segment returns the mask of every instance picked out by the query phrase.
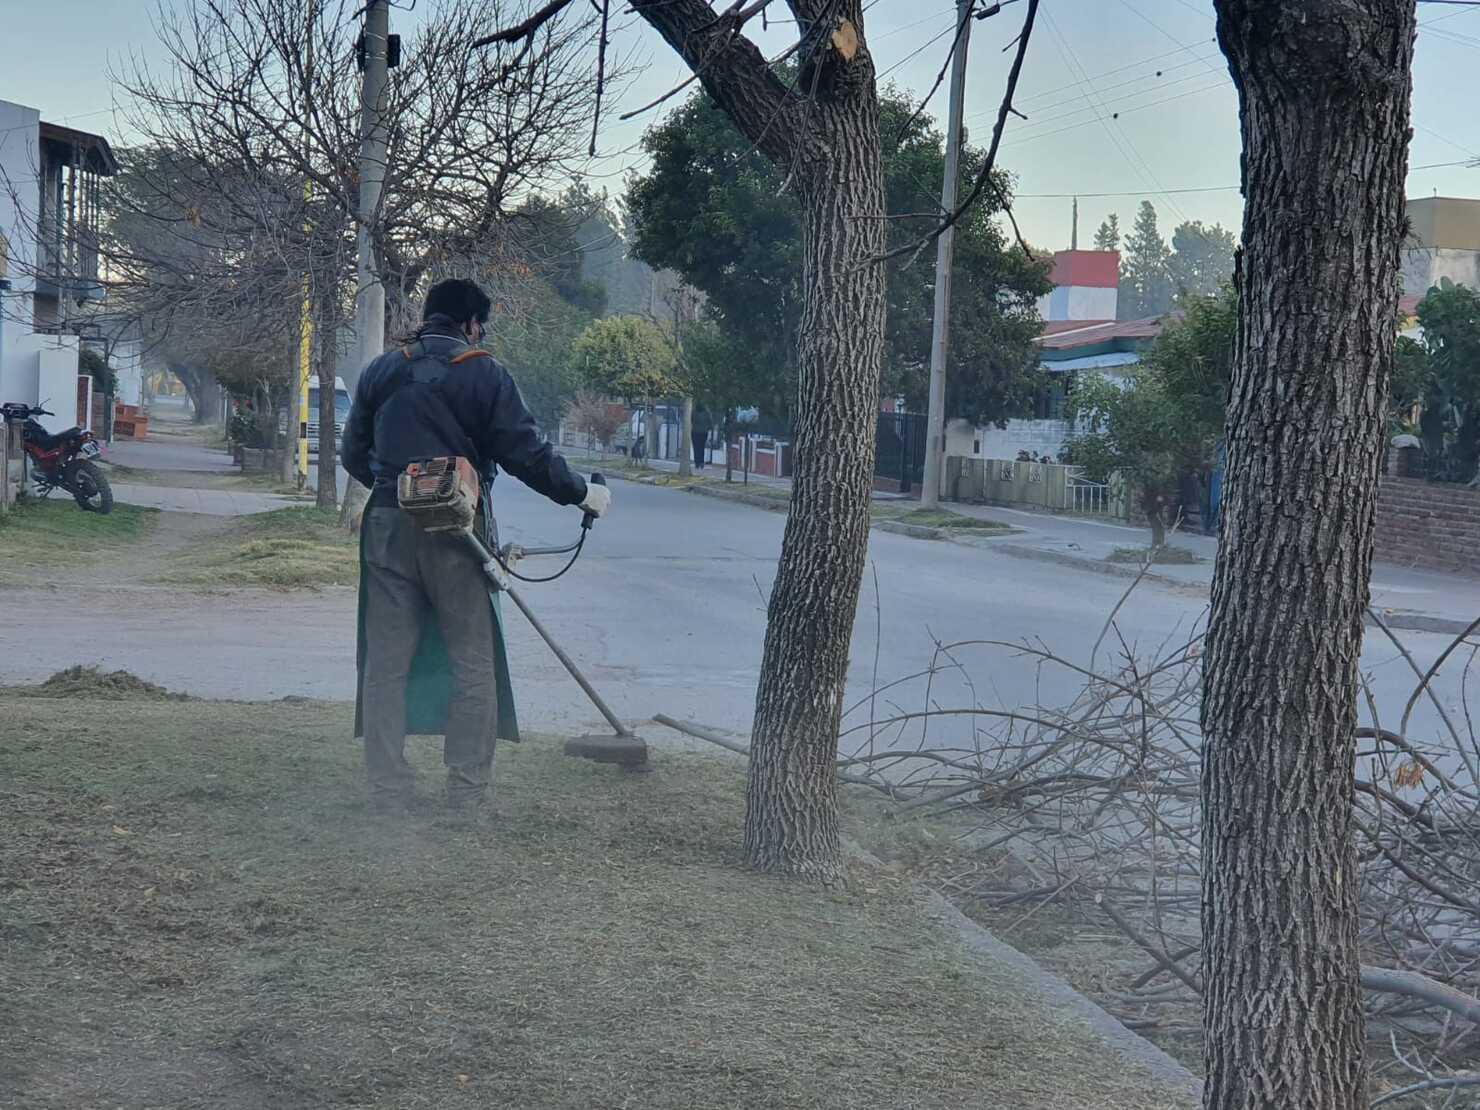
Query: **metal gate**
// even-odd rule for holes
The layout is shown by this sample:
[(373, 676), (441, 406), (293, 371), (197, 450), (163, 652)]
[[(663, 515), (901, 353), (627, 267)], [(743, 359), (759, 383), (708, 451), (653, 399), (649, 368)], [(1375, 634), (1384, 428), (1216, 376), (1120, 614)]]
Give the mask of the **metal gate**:
[(925, 461), (927, 417), (923, 414), (903, 413), (880, 413), (877, 417), (875, 478), (898, 483), (899, 492), (908, 493), (922, 482)]

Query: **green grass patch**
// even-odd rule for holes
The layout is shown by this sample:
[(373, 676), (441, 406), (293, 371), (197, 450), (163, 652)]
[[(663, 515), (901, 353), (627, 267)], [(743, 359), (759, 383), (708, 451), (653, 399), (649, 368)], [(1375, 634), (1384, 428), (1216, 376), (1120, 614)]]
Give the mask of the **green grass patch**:
[(924, 508), (912, 506), (908, 503), (886, 502), (875, 502), (872, 507), (873, 518), (877, 521), (891, 521), (926, 527), (978, 532), (1004, 532), (1013, 531), (1012, 527), (998, 521), (961, 514), (942, 508)]
[(1201, 557), (1188, 549), (1168, 544), (1157, 547), (1117, 547), (1105, 560), (1114, 563), (1141, 565), (1193, 565), (1204, 561)]
[[(346, 706), (19, 698), (0, 694), (8, 798), (0, 810), (0, 930), (6, 949), (5, 991), (0, 992), (0, 1071), (10, 1106), (469, 1108), (876, 1108), (881, 1107), (1142, 1110), (1180, 1105), (1119, 1064), (1073, 1020), (1025, 1001), (1022, 981), (971, 954), (922, 912), (907, 881), (891, 871), (858, 868), (848, 889), (825, 892), (749, 873), (739, 867), (744, 777), (740, 761), (661, 751), (644, 776), (564, 758), (550, 739), (500, 747), (493, 823), (456, 821), (432, 809), (397, 820), (366, 814), (359, 757)], [(427, 790), (441, 775), (439, 746), (414, 739), (408, 752)]]
[(258, 587), (290, 589), (354, 585), (358, 580), (358, 538), (340, 527), (337, 512), (312, 506), (294, 506), (239, 518), (230, 527), (174, 555), (177, 570), (170, 575), (172, 581), (230, 587)]
[(0, 582), (7, 581), (7, 571), (22, 568), (88, 565), (105, 561), (122, 546), (145, 539), (157, 525), (159, 513), (154, 509), (118, 504), (106, 516), (81, 510), (69, 496), (56, 495), (44, 501), (28, 500), (12, 507), (12, 511), (0, 516)]

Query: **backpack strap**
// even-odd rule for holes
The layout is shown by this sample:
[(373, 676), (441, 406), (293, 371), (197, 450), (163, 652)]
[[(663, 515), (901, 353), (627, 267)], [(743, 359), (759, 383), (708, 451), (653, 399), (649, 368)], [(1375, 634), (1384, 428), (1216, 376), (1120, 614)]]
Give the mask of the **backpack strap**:
[(486, 353), (462, 343), (456, 354), (451, 357), (429, 351), (422, 339), (417, 339), (402, 348), (402, 354), (411, 363), (410, 372), (407, 381), (430, 386), (430, 393), (449, 426), (458, 429), (463, 438), (463, 447), (460, 453), (471, 461), (475, 468), (482, 472), (483, 462), (469, 434), (451, 408), (440, 387), (442, 378), (438, 377), (425, 377), (418, 374), (418, 366), (427, 361), (436, 361), (449, 368), (456, 363), (474, 355)]

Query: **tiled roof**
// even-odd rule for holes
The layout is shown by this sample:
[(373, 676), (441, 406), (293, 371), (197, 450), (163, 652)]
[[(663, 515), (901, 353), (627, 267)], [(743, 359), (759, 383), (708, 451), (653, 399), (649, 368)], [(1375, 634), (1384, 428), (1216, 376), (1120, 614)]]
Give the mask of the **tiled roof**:
[[(1153, 339), (1160, 334), (1164, 322), (1174, 318), (1174, 313), (1164, 316), (1150, 317), (1137, 320), (1100, 322), (1086, 321), (1058, 321), (1046, 324), (1044, 333), (1037, 341), (1044, 350), (1070, 350), (1081, 347), (1088, 347), (1119, 340)], [(1054, 324), (1075, 326), (1049, 330)]]

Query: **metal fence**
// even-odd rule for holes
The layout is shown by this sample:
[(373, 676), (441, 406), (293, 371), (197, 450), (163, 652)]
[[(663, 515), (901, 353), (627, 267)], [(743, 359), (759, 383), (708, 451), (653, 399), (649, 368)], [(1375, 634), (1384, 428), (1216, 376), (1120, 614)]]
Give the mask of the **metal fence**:
[(1026, 461), (961, 457), (947, 458), (946, 495), (949, 500), (1015, 505), (1043, 510), (1117, 519), (1127, 519), (1127, 504), (1123, 482), (1113, 478), (1109, 483), (1090, 481), (1081, 467)]
[(1066, 467), (1063, 488), (1063, 501), (1060, 507), (1065, 511), (1078, 515), (1101, 516), (1121, 515), (1117, 512), (1117, 492), (1110, 483), (1093, 481), (1085, 477), (1082, 467)]
[(878, 413), (876, 428), (876, 453), (875, 478), (891, 484), (897, 483), (898, 492), (909, 493), (922, 482), (925, 462), (927, 418), (923, 414), (905, 413)]

